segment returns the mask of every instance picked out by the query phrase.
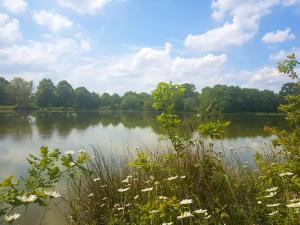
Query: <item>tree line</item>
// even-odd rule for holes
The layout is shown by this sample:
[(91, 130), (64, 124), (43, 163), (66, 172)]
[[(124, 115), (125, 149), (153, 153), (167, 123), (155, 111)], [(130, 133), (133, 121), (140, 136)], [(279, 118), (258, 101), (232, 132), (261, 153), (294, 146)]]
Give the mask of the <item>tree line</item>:
[[(17, 108), (34, 108), (69, 107), (81, 109), (98, 109), (121, 110), (152, 111), (153, 98), (151, 94), (143, 92), (139, 93), (128, 91), (124, 95), (104, 93), (100, 94), (90, 91), (84, 87), (73, 88), (71, 84), (64, 80), (59, 82), (55, 85), (51, 79), (42, 79), (34, 91), (33, 81), (28, 81), (19, 77), (14, 78), (10, 81), (0, 76), (0, 105), (4, 106), (13, 105)], [(216, 85), (213, 87), (205, 87), (199, 93), (196, 89), (195, 85), (189, 83), (181, 84), (185, 92), (175, 96), (175, 111), (197, 111), (203, 113), (207, 113), (220, 112), (224, 113), (239, 112), (276, 112), (279, 105), (284, 102), (284, 97), (291, 94), (300, 93), (300, 87), (294, 83), (287, 83), (283, 85), (279, 93), (268, 90), (261, 90), (250, 88), (241, 88), (237, 86)]]

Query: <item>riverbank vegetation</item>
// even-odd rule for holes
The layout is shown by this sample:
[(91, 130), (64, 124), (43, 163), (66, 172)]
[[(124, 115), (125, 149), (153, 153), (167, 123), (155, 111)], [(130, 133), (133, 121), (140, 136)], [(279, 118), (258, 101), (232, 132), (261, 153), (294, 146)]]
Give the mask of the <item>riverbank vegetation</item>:
[[(128, 91), (124, 95), (104, 93), (100, 94), (95, 92), (91, 92), (84, 87), (73, 88), (67, 81), (61, 81), (56, 85), (49, 79), (44, 79), (40, 81), (35, 90), (32, 81), (27, 81), (19, 77), (15, 78), (9, 81), (0, 76), (0, 109), (4, 110), (11, 109), (19, 109), (28, 110), (32, 109), (53, 110), (71, 110), (94, 109), (145, 111), (152, 111), (153, 97), (150, 93), (139, 93)], [(188, 112), (212, 113), (216, 112), (221, 113), (246, 112), (277, 112), (278, 106), (283, 102), (286, 95), (300, 93), (300, 88), (293, 83), (287, 83), (283, 85), (279, 94), (269, 90), (261, 90), (249, 88), (241, 88), (237, 86), (216, 85), (213, 87), (205, 87), (199, 93), (193, 84), (186, 83), (181, 85), (186, 91), (181, 95), (174, 96), (174, 100), (175, 104), (174, 108), (177, 112), (181, 111)]]
[[(271, 147), (260, 154), (256, 153), (256, 166), (240, 160), (235, 148), (223, 149), (216, 146), (216, 141), (223, 138), (231, 121), (213, 121), (199, 125), (197, 135), (187, 138), (177, 132), (177, 128), (182, 122), (176, 111), (176, 100), (178, 96), (183, 96), (186, 90), (183, 86), (170, 83), (160, 83), (152, 93), (153, 107), (160, 112), (156, 119), (165, 129), (165, 137), (171, 145), (168, 149), (161, 149), (157, 152), (144, 150), (137, 147), (123, 156), (105, 157), (95, 150), (89, 154), (83, 149), (76, 153), (68, 151), (63, 155), (57, 150), (50, 153), (46, 147), (41, 148), (41, 157), (29, 156), (30, 169), (25, 179), (17, 181), (10, 177), (0, 183), (0, 217), (9, 223), (13, 223), (21, 216), (26, 216), (26, 210), (33, 203), (38, 203), (42, 206), (46, 205), (45, 199), (62, 198), (69, 210), (69, 224), (80, 225), (139, 225), (204, 224), (211, 225), (216, 224), (225, 225), (245, 224), (276, 225), (298, 225), (300, 220), (300, 95), (296, 93), (286, 95), (284, 103), (278, 109), (285, 114), (289, 127), (286, 131), (270, 127), (265, 128), (276, 136)], [(279, 72), (287, 74), (294, 80), (296, 85), (300, 85), (296, 71), (296, 67), (299, 63), (292, 53), (286, 60), (279, 64)], [(54, 184), (63, 177), (67, 178), (67, 192), (61, 195), (54, 190)], [(26, 209), (24, 215), (17, 213), (13, 209), (22, 206)]]

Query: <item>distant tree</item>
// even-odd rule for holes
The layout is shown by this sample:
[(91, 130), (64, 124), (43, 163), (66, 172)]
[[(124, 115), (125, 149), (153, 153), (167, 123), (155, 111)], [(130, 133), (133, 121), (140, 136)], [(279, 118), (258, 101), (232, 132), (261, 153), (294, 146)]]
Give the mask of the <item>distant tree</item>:
[(104, 92), (106, 93), (103, 93), (100, 97), (100, 106), (103, 108), (110, 109), (112, 106), (112, 99), (110, 95), (111, 94)]
[(75, 103), (77, 107), (82, 108), (92, 109), (100, 107), (99, 106), (99, 97), (95, 92), (91, 93), (84, 87), (79, 87), (75, 89)]
[(288, 83), (284, 84), (281, 88), (281, 89), (279, 93), (280, 96), (284, 98), (285, 97), (289, 95), (295, 95), (300, 94), (300, 88), (298, 84), (296, 83)]
[(36, 97), (37, 105), (43, 107), (49, 107), (54, 106), (56, 100), (55, 91), (55, 87), (51, 79), (44, 79), (40, 81), (38, 87), (37, 86)]
[(10, 99), (9, 98), (9, 83), (5, 78), (1, 77), (0, 78), (0, 105), (10, 104), (9, 103)]
[(56, 88), (57, 106), (69, 107), (73, 106), (75, 97), (75, 94), (73, 88), (67, 81), (64, 80), (59, 82)]
[(117, 94), (116, 93), (112, 95), (111, 98), (111, 106), (110, 108), (114, 110), (116, 110), (120, 108), (121, 101), (121, 97)]
[(138, 111), (143, 109), (143, 105), (136, 94), (132, 92), (128, 92), (123, 95), (120, 107), (122, 110), (136, 110)]
[(33, 90), (33, 82), (31, 81), (27, 81), (22, 78), (18, 77), (16, 77), (12, 80), (10, 81), (9, 90), (9, 94), (11, 98), (15, 104), (23, 106), (28, 104), (28, 102)]

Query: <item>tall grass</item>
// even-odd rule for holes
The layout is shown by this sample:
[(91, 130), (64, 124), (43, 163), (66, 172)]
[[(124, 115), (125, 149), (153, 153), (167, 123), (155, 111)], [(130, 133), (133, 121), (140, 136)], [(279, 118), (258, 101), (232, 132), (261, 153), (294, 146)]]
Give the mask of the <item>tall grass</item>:
[[(269, 193), (276, 193), (266, 191), (270, 187), (262, 181), (262, 171), (254, 170), (248, 167), (247, 163), (241, 162), (237, 156), (234, 161), (225, 160), (225, 155), (213, 149), (213, 144), (206, 146), (200, 142), (186, 148), (182, 154), (178, 155), (168, 151), (164, 152), (146, 152), (136, 149), (134, 154), (129, 153), (122, 157), (107, 158), (95, 150), (95, 159), (89, 163), (89, 167), (94, 173), (93, 177), (87, 177), (75, 185), (71, 184), (72, 199), (69, 203), (72, 224), (105, 225), (114, 224), (118, 225), (133, 224), (216, 224), (299, 224), (299, 210), (286, 207), (291, 196), (285, 196), (289, 190), (277, 190), (276, 196), (266, 197)], [(268, 159), (271, 163), (274, 158), (269, 155)], [(279, 202), (279, 206), (275, 205)]]

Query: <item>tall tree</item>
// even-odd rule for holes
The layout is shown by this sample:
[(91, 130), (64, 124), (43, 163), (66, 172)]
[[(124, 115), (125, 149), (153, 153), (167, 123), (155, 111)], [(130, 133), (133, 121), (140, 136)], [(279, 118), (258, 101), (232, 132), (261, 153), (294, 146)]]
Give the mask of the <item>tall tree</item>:
[(44, 79), (40, 81), (38, 87), (37, 86), (36, 97), (37, 105), (43, 107), (49, 107), (54, 106), (56, 100), (55, 91), (55, 87), (51, 79)]
[(11, 98), (17, 105), (21, 105), (22, 106), (27, 105), (29, 101), (29, 97), (32, 95), (33, 87), (33, 81), (27, 81), (22, 78), (18, 77), (16, 77), (12, 80), (10, 81), (9, 90), (9, 94)]
[(73, 87), (66, 81), (64, 80), (62, 81), (60, 81), (57, 85), (56, 90), (57, 104), (58, 106), (69, 107), (73, 106), (75, 98), (75, 95)]
[(9, 92), (8, 94), (9, 83), (5, 78), (1, 77), (0, 78), (0, 105), (10, 104), (9, 103)]

